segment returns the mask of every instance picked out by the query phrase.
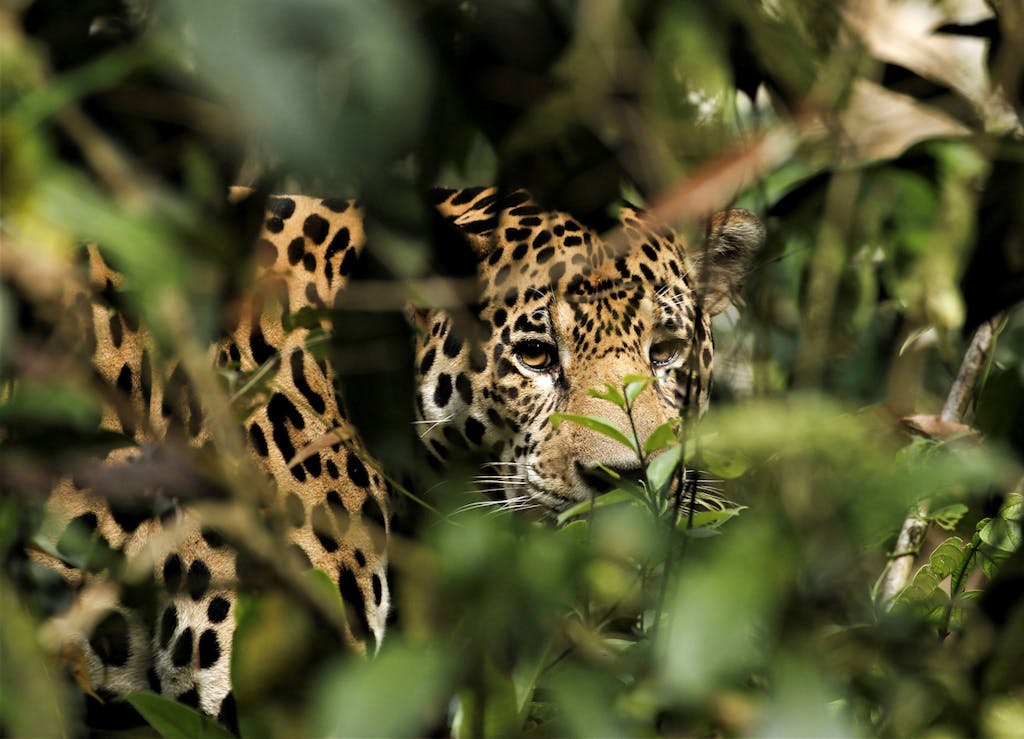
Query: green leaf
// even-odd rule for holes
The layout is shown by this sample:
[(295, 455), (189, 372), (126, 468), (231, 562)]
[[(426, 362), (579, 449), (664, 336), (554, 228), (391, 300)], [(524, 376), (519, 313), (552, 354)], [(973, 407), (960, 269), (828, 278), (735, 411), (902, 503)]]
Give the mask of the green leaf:
[(164, 739), (234, 739), (234, 735), (211, 718), (201, 714), (193, 709), (175, 701), (150, 692), (135, 692), (124, 697)]
[(647, 478), (654, 491), (661, 491), (672, 476), (681, 460), (682, 452), (682, 445), (674, 444), (656, 457), (647, 466)]
[(322, 570), (313, 568), (303, 573), (304, 578), (322, 593), (324, 597), (331, 606), (342, 619), (346, 618), (345, 606), (338, 589), (332, 581), (329, 575)]
[[(453, 736), (457, 739), (474, 736), (473, 730), (479, 722), (483, 725), (483, 737), (501, 737), (515, 735), (520, 732), (521, 725), (516, 688), (513, 678), (495, 667), (492, 659), (485, 659), (484, 664), (483, 677), (486, 699), (482, 707), (479, 702), (479, 692), (471, 687), (459, 692), (459, 708), (453, 722)], [(529, 694), (533, 694), (531, 685)], [(478, 715), (483, 711), (483, 716)]]
[(936, 548), (930, 556), (929, 563), (932, 573), (941, 580), (960, 571), (965, 562), (966, 554), (963, 541), (958, 537), (954, 536), (947, 539)]
[(1010, 557), (1011, 553), (1001, 550), (989, 547), (985, 547), (980, 550), (981, 558), (981, 568), (986, 577), (990, 579), (994, 578), (998, 573), (1003, 563)]
[(599, 398), (613, 403), (624, 410), (626, 407), (626, 402), (622, 395), (616, 387), (609, 382), (605, 382), (605, 390), (603, 391), (594, 388), (589, 390), (588, 393), (590, 396)]
[(516, 705), (518, 713), (520, 727), (526, 718), (530, 705), (535, 693), (537, 683), (544, 671), (550, 655), (552, 640), (549, 639), (548, 644), (534, 655), (523, 657), (513, 669), (512, 680), (515, 689)]
[(615, 489), (592, 500), (583, 501), (560, 513), (556, 520), (557, 525), (561, 525), (575, 517), (588, 512), (593, 509), (598, 509), (612, 505), (630, 502), (636, 499), (636, 494), (626, 489)]
[(1002, 518), (994, 518), (980, 530), (979, 535), (983, 542), (995, 549), (1010, 553), (1015, 551), (1021, 546), (1021, 534), (1020, 527), (1015, 523)]
[(750, 468), (750, 460), (743, 454), (735, 450), (728, 454), (722, 454), (708, 448), (701, 449), (701, 455), (705, 468), (714, 475), (723, 479), (733, 479), (741, 476)]
[(960, 503), (955, 503), (936, 510), (931, 514), (930, 519), (934, 523), (941, 528), (948, 531), (954, 529), (956, 525), (968, 511), (967, 505)]
[(317, 682), (317, 692), (314, 698), (314, 728), (311, 734), (317, 736), (345, 736), (349, 737), (422, 735), (436, 718), (434, 713), (438, 705), (443, 705), (451, 690), (448, 656), (439, 649), (428, 647), (415, 647), (393, 640), (386, 643), (377, 657), (371, 660), (344, 660)]
[(634, 442), (626, 436), (610, 422), (604, 419), (584, 415), (561, 413), (555, 413), (550, 416), (551, 425), (557, 429), (560, 424), (565, 421), (570, 421), (591, 429), (617, 441), (628, 447), (639, 455), (639, 450)]
[(696, 528), (701, 527), (717, 529), (728, 521), (737, 516), (746, 509), (746, 505), (733, 508), (727, 508), (720, 510), (709, 510), (697, 511), (693, 513), (692, 517), (688, 516), (683, 517), (677, 524), (677, 529), (686, 529), (691, 527)]
[(643, 445), (643, 452), (650, 453), (662, 449), (677, 440), (677, 429), (680, 421), (677, 417), (660, 425), (649, 435)]
[(1012, 493), (1007, 497), (1007, 501), (1002, 507), (999, 512), (1000, 518), (1019, 523), (1024, 521), (1024, 496), (1017, 493)]
[(900, 593), (898, 600), (902, 603), (918, 608), (922, 608), (927, 611), (936, 605), (938, 598), (944, 598), (945, 594), (938, 586), (940, 581), (931, 570), (930, 565), (925, 565), (918, 570), (910, 584)]
[(639, 375), (627, 375), (623, 380), (626, 401), (630, 406), (644, 389), (646, 389), (651, 382), (653, 378)]

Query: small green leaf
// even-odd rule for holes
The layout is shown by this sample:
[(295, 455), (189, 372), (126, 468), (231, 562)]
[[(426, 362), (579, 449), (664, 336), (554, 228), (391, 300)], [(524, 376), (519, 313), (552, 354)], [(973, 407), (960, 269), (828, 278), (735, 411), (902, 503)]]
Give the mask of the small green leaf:
[(561, 525), (575, 517), (591, 510), (628, 502), (635, 500), (636, 496), (633, 492), (622, 489), (615, 489), (592, 500), (582, 501), (559, 514), (556, 520), (557, 524)]
[(709, 528), (718, 528), (731, 519), (739, 515), (742, 511), (746, 509), (746, 505), (733, 508), (728, 508), (720, 510), (713, 510), (695, 511), (692, 516), (683, 516), (677, 524), (677, 528), (680, 529), (704, 527)]
[(929, 561), (932, 573), (940, 580), (957, 572), (963, 567), (966, 556), (964, 548), (964, 542), (958, 537), (954, 536), (941, 543), (931, 554)]
[(125, 698), (164, 739), (190, 739), (194, 738), (215, 739), (234, 739), (234, 735), (211, 718), (202, 714), (182, 704), (159, 695), (147, 692), (130, 693)]
[(651, 485), (653, 490), (658, 491), (662, 490), (675, 471), (680, 461), (682, 453), (682, 445), (674, 444), (656, 457), (647, 466), (647, 478)]
[(930, 565), (925, 565), (918, 570), (909, 586), (899, 595), (899, 601), (905, 604), (922, 609), (927, 612), (940, 605), (949, 598), (939, 587), (939, 579), (932, 571)]
[(649, 385), (653, 378), (639, 375), (628, 375), (623, 379), (626, 402), (631, 405), (641, 392)]
[(1003, 518), (992, 518), (979, 532), (980, 539), (992, 548), (1009, 553), (1016, 551), (1021, 546), (1021, 533), (1020, 528), (1016, 523)]
[(936, 525), (945, 530), (950, 531), (954, 529), (956, 525), (968, 511), (967, 505), (960, 503), (956, 503), (944, 507), (937, 510), (931, 514), (930, 518)]
[(741, 476), (750, 468), (750, 461), (746, 456), (736, 450), (727, 455), (718, 453), (710, 449), (706, 448), (701, 450), (701, 456), (707, 470), (715, 476), (725, 479), (733, 479)]
[(1007, 497), (1007, 501), (1002, 507), (999, 512), (999, 517), (1003, 519), (1020, 523), (1024, 520), (1024, 496), (1017, 493), (1010, 493)]
[(591, 429), (617, 441), (628, 447), (639, 455), (639, 451), (635, 443), (610, 422), (604, 419), (584, 415), (561, 413), (555, 413), (550, 416), (552, 426), (557, 429), (563, 421), (570, 421)]
[(997, 549), (988, 547), (984, 547), (981, 551), (981, 568), (984, 575), (990, 579), (994, 578), (998, 573), (1003, 563), (1009, 558), (1011, 553)]
[(643, 452), (650, 453), (661, 449), (676, 441), (676, 430), (680, 420), (676, 418), (660, 425), (649, 435), (643, 445)]
[(613, 403), (620, 408), (625, 409), (626, 402), (622, 395), (616, 387), (609, 382), (605, 382), (605, 390), (603, 391), (594, 388), (589, 390), (588, 393), (590, 396), (599, 398)]

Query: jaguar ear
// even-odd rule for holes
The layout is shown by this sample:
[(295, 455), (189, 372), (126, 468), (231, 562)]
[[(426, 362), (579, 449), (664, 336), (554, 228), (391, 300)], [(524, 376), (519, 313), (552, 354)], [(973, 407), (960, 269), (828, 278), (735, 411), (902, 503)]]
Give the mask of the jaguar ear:
[(430, 194), (437, 212), (449, 227), (454, 229), (469, 246), (478, 260), (487, 257), (495, 246), (499, 219), (497, 188), (474, 187), (461, 189), (433, 188)]
[(694, 279), (695, 288), (701, 292), (703, 309), (710, 315), (716, 315), (725, 309), (738, 293), (749, 271), (754, 254), (761, 248), (765, 239), (765, 228), (755, 213), (742, 209), (733, 209), (713, 214), (707, 225), (703, 247), (693, 250), (690, 256), (691, 268), (690, 274)]
[[(428, 192), (436, 214), (431, 223), (433, 252), (432, 257), (434, 273), (448, 277), (476, 277), (477, 265), (494, 250), (499, 220), (497, 189), (480, 187), (459, 189), (435, 187)], [(416, 331), (427, 333), (439, 317), (459, 317), (460, 311), (445, 311), (440, 309), (423, 307), (409, 301), (405, 309), (406, 319)]]

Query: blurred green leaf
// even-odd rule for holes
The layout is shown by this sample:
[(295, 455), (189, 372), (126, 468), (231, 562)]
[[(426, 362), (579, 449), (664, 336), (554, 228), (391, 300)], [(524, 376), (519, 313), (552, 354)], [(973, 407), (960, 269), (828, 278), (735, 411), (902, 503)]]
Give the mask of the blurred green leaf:
[(596, 671), (588, 671), (572, 666), (557, 673), (545, 681), (545, 688), (551, 691), (557, 702), (558, 712), (552, 719), (562, 735), (577, 737), (625, 736), (630, 733), (616, 711), (614, 698), (617, 686), (613, 676)]
[(968, 507), (962, 503), (954, 503), (935, 510), (930, 514), (929, 519), (942, 529), (949, 531), (953, 530), (958, 523), (968, 513)]
[(173, 700), (149, 692), (137, 692), (125, 695), (125, 700), (129, 702), (164, 739), (230, 739), (234, 735), (208, 716), (201, 714), (193, 709)]
[(750, 461), (740, 452), (735, 452), (731, 454), (723, 454), (715, 450), (701, 448), (701, 458), (708, 472), (723, 479), (735, 479), (746, 473), (750, 466)]
[(375, 659), (366, 661), (354, 660), (336, 667), (323, 677), (313, 698), (313, 734), (320, 736), (380, 736), (419, 735), (426, 731), (440, 718), (434, 712), (451, 690), (450, 657), (438, 648), (406, 645), (395, 639), (387, 642)]
[(199, 75), (231, 102), (295, 167), (322, 176), (332, 172), (350, 178), (396, 151), (413, 138), (422, 124), (431, 84), (431, 60), (398, 3), (314, 0), (267, 0), (256, 5), (241, 0), (207, 3), (190, 0), (175, 0), (170, 4), (175, 20), (187, 28)]
[(70, 699), (65, 680), (53, 680), (53, 671), (49, 664), (50, 657), (42, 651), (37, 634), (38, 625), (26, 609), (5, 575), (0, 575), (0, 647), (3, 663), (0, 667), (0, 721), (12, 736), (67, 736), (73, 726)]

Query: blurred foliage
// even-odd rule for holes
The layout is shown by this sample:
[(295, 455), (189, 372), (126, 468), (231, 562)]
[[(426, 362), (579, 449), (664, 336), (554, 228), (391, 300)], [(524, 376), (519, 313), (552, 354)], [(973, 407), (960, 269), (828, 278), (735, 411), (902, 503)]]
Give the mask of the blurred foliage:
[[(360, 196), (368, 210), (370, 244), (362, 274), (397, 279), (470, 271), (432, 243), (425, 192), (430, 185), (510, 184), (603, 230), (616, 199), (671, 204), (705, 181), (723, 182), (723, 198), (763, 214), (770, 236), (746, 289), (746, 309), (719, 317), (716, 398), (707, 421), (681, 438), (670, 427), (652, 441), (623, 439), (642, 457), (665, 446), (644, 488), (618, 490), (550, 525), (481, 510), (456, 469), (426, 496), (435, 512), (409, 502), (393, 550), (397, 621), (375, 659), (347, 656), (303, 601), (272, 585), (243, 595), (233, 671), (243, 735), (586, 735), (1016, 735), (1024, 724), (1024, 558), (1021, 548), (1024, 364), (1024, 155), (1021, 139), (1024, 13), (1018, 3), (926, 2), (832, 4), (800, 0), (679, 3), (654, 0), (380, 0), (220, 0), (13, 0), (0, 8), (0, 206), (2, 210), (0, 501), (0, 732), (23, 737), (83, 733), (80, 703), (46, 645), (31, 636), (58, 604), (52, 583), (21, 554), (41, 524), (41, 504), (54, 479), (90, 453), (126, 442), (95, 432), (105, 395), (55, 309), (82, 241), (100, 242), (126, 277), (120, 300), (152, 328), (165, 356), (202, 357), (246, 281), (245, 257), (260, 220), (260, 197), (228, 205), (227, 186)], [(369, 449), (395, 474), (420, 474), (412, 433), (409, 339), (400, 315), (372, 310), (337, 314), (330, 353)], [(973, 397), (970, 422), (985, 439), (909, 437), (894, 419), (940, 408), (974, 328), (1001, 311), (1009, 314)], [(928, 499), (932, 534), (892, 608), (877, 597), (905, 511)], [(221, 735), (219, 728), (177, 704), (139, 693), (128, 700), (161, 735)], [(678, 459), (729, 502), (674, 520), (675, 503), (660, 493)], [(736, 176), (729, 164), (757, 141), (783, 141)], [(644, 389), (628, 380), (603, 390), (610, 403)], [(188, 473), (202, 480), (211, 468), (198, 453)], [(222, 385), (195, 376), (208, 402)]]

